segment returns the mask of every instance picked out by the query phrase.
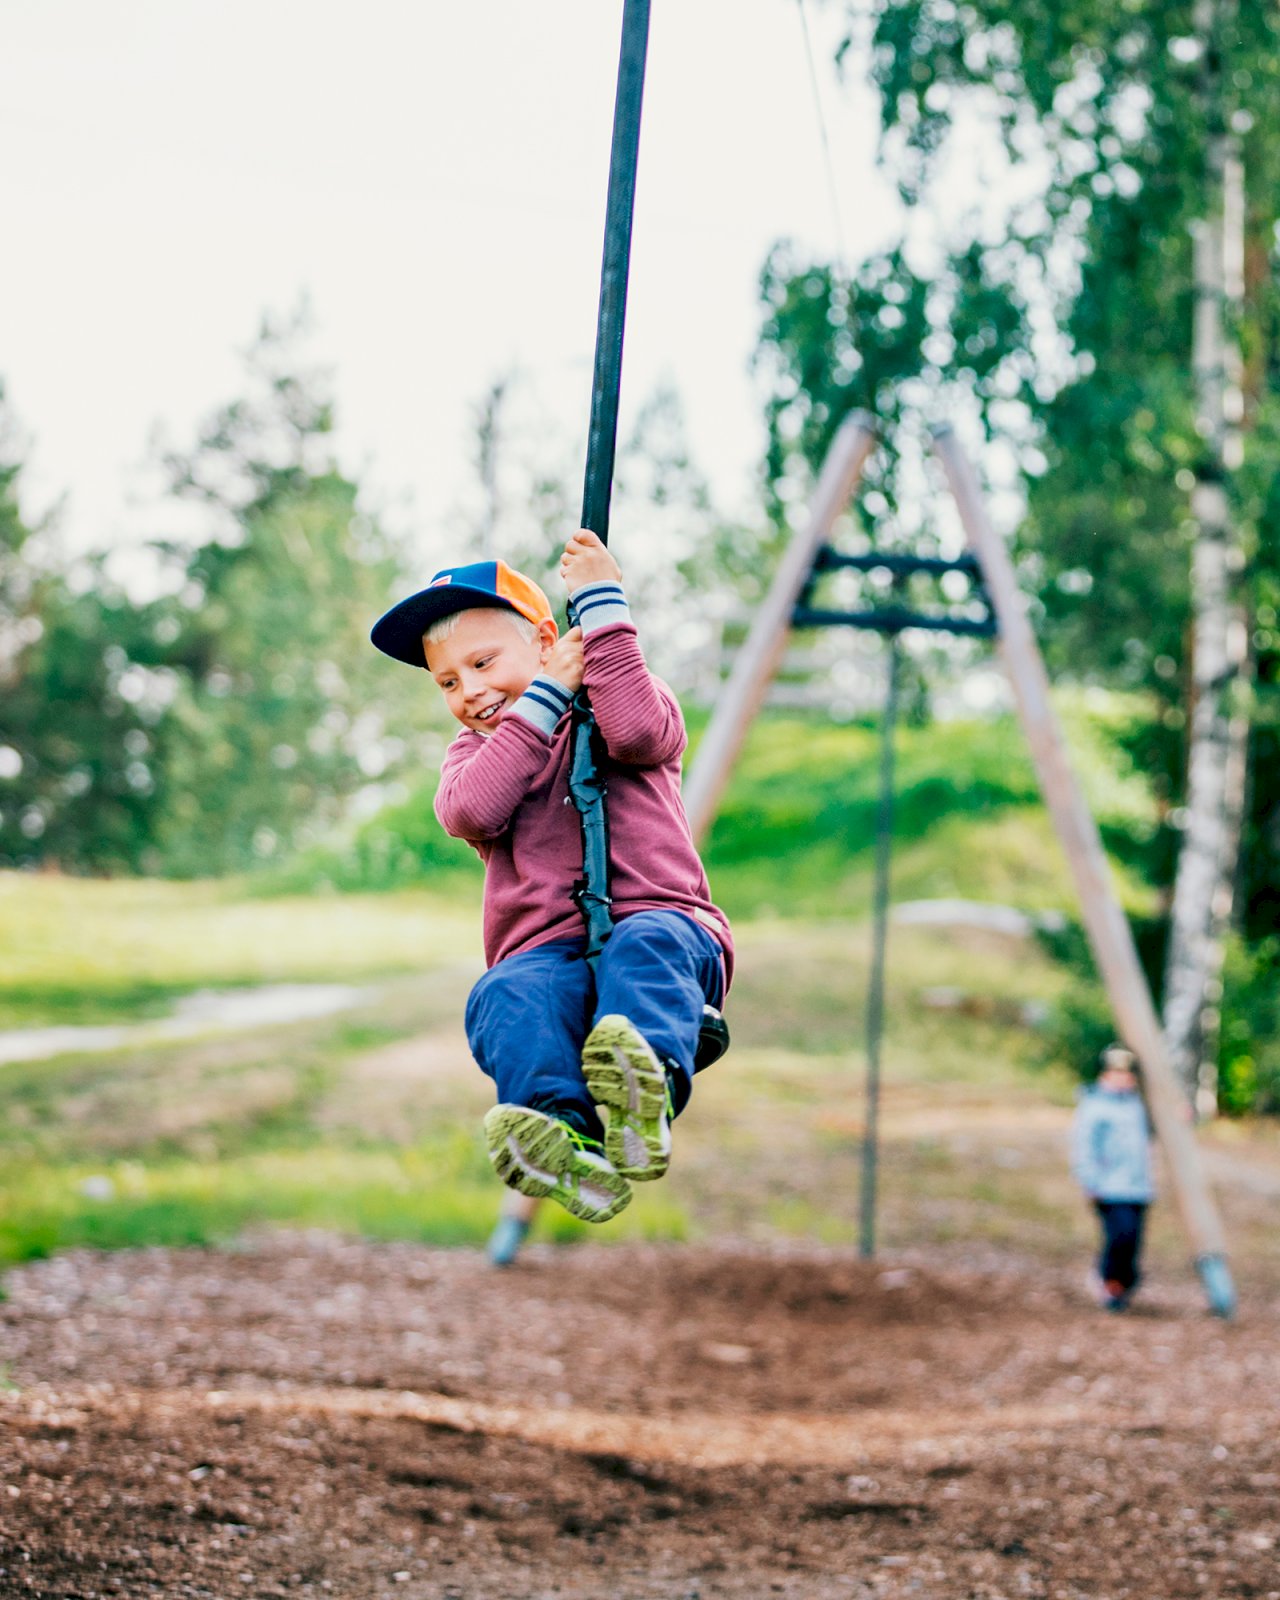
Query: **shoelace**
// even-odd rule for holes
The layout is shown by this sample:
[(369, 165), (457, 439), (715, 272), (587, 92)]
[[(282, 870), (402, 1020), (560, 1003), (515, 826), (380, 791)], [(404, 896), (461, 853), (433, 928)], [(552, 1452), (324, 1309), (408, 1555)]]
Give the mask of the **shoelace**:
[(602, 1142), (580, 1132), (570, 1124), (562, 1122), (570, 1141), (577, 1150), (603, 1155), (604, 1148)]

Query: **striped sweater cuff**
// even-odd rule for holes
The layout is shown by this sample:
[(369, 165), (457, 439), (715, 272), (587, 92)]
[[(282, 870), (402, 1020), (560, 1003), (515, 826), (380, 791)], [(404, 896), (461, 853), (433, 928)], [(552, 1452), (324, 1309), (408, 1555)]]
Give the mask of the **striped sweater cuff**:
[(570, 597), (584, 636), (606, 625), (631, 622), (629, 609), (622, 586), (615, 582), (598, 582), (580, 588)]
[(540, 675), (535, 677), (523, 694), (511, 706), (508, 714), (520, 715), (550, 738), (561, 718), (570, 708), (572, 696), (564, 686), (550, 677)]

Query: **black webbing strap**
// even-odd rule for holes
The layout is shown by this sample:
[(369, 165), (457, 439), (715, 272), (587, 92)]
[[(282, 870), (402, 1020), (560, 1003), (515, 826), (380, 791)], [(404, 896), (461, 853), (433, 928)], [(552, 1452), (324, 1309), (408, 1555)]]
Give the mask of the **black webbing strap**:
[(579, 690), (572, 701), (569, 792), (581, 821), (583, 844), (583, 871), (572, 891), (573, 900), (585, 923), (587, 940), (585, 956), (593, 971), (599, 954), (612, 931), (609, 838), (603, 741), (585, 690)]

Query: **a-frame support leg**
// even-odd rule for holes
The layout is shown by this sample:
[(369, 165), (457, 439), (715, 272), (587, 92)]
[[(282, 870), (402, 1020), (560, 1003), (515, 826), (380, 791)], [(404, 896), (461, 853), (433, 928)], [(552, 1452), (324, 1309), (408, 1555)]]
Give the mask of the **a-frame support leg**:
[(684, 803), (695, 842), (701, 840), (708, 829), (748, 729), (782, 660), (797, 600), (812, 571), (818, 551), (827, 540), (837, 517), (845, 510), (876, 440), (873, 422), (864, 412), (852, 413), (840, 427), (827, 454), (811, 500), (806, 528), (795, 536), (782, 556), (768, 595), (757, 610), (747, 638), (736, 657), (728, 679), (721, 692), (683, 786)]
[(1118, 901), (1095, 822), (1078, 785), (1062, 731), (1050, 700), (1048, 678), (1005, 544), (989, 520), (975, 473), (949, 427), (934, 430), (934, 444), (956, 502), (969, 543), (979, 561), (998, 624), (998, 639), (1045, 801), (1072, 872), (1092, 950), (1107, 990), (1120, 1034), (1142, 1063), (1148, 1103), (1157, 1134), (1166, 1150), (1176, 1196), (1211, 1310), (1229, 1318), (1236, 1306), (1220, 1220), (1204, 1175), (1183, 1095), (1176, 1082), (1155, 1008), (1126, 917)]

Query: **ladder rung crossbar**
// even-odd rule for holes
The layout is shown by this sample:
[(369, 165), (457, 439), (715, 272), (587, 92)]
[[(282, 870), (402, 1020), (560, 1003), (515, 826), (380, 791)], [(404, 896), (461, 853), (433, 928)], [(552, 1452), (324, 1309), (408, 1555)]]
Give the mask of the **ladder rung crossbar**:
[(868, 571), (883, 569), (897, 576), (907, 576), (922, 573), (938, 576), (951, 572), (958, 572), (974, 580), (981, 580), (981, 570), (975, 556), (967, 553), (953, 559), (918, 556), (900, 552), (869, 552), (849, 554), (824, 545), (817, 553), (814, 562), (814, 572), (841, 569)]
[(892, 634), (911, 628), (979, 637), (995, 637), (997, 632), (996, 620), (990, 613), (981, 618), (922, 614), (902, 608), (889, 606), (854, 612), (848, 612), (800, 606), (792, 614), (792, 628), (807, 628), (833, 626), (845, 626)]

